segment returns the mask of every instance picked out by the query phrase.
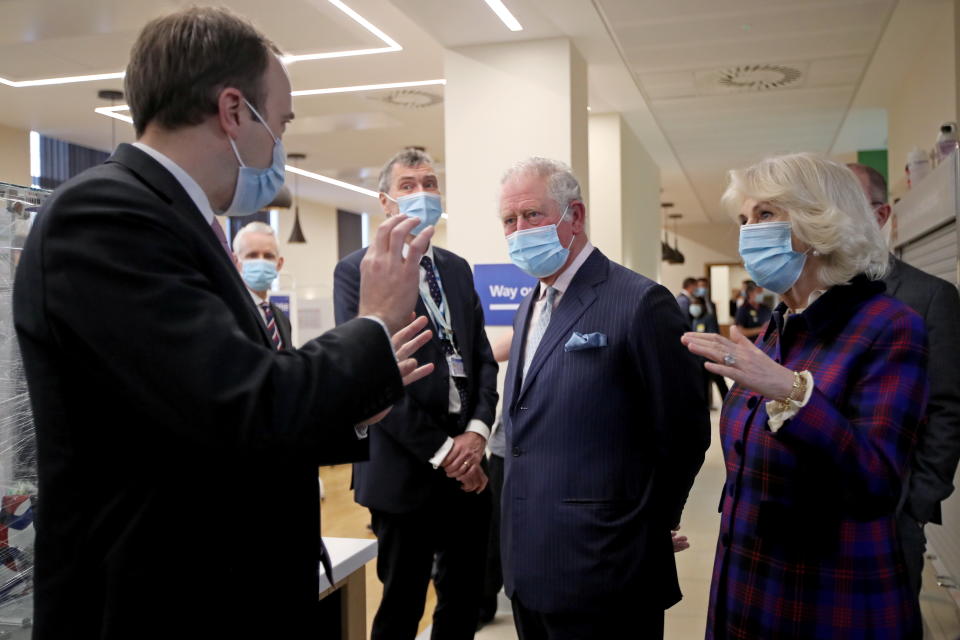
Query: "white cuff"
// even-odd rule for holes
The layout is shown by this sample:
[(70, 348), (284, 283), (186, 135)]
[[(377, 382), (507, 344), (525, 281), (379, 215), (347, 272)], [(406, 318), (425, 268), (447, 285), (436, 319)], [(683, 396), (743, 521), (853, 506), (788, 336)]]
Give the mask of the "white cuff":
[(385, 323), (381, 319), (374, 315), (367, 315), (361, 317), (373, 321), (380, 325), (383, 329), (388, 340), (391, 346), (391, 350), (393, 350), (392, 336), (390, 334)]
[(439, 468), (450, 451), (452, 449), (454, 442), (452, 438), (448, 437), (444, 443), (429, 461), (432, 466), (435, 469)]
[(353, 426), (357, 437), (360, 440), (366, 439), (368, 436), (369, 428), (369, 424), (360, 424)]
[(806, 386), (804, 398), (800, 401), (789, 399), (786, 402), (786, 407), (781, 401), (775, 400), (768, 401), (765, 406), (768, 414), (768, 425), (771, 432), (776, 433), (783, 425), (788, 420), (796, 415), (800, 409), (806, 405), (809, 401), (814, 387), (814, 380), (810, 371), (803, 371), (798, 374), (805, 378)]
[(466, 432), (472, 432), (477, 434), (484, 438), (484, 440), (489, 440), (491, 431), (490, 427), (478, 419), (472, 419), (469, 423), (465, 431)]

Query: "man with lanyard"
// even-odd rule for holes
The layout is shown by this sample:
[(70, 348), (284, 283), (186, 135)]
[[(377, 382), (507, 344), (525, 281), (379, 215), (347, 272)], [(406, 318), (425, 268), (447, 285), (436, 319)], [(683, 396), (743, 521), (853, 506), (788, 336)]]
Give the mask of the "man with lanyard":
[[(483, 455), (497, 405), (497, 366), (485, 333), (482, 309), (467, 261), (450, 252), (431, 245), (421, 260), (419, 314), (429, 316), (434, 337), (415, 354), (418, 362), (435, 364), (435, 375), (409, 387), (406, 394), (376, 430), (370, 430), (370, 461), (354, 465), (354, 489), (357, 502), (369, 508), (379, 544), (377, 573), (384, 586), (383, 597), (372, 626), (372, 639), (414, 639), (423, 610), (435, 554), (437, 561), (436, 587), (437, 604), (433, 619), (432, 638), (473, 638), (478, 618), (478, 607), (483, 583), (490, 501)], [(422, 220), (416, 231), (438, 222), (442, 214), (439, 184), (431, 157), (418, 148), (408, 148), (387, 161), (380, 175), (380, 203), (385, 214), (414, 216)], [(359, 250), (340, 261), (335, 269), (334, 298), (336, 321), (343, 324), (356, 316), (359, 291), (359, 266), (366, 250)]]

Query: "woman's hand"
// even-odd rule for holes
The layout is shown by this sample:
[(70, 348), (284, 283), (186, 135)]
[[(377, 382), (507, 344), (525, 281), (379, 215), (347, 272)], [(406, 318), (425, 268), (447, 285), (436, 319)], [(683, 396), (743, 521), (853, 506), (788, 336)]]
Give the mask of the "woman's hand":
[(777, 363), (765, 354), (738, 331), (735, 326), (730, 329), (731, 340), (718, 334), (689, 332), (682, 335), (681, 342), (693, 353), (708, 359), (704, 366), (710, 372), (730, 378), (743, 387), (771, 399), (780, 399), (788, 397), (793, 388), (794, 378), (793, 372)]

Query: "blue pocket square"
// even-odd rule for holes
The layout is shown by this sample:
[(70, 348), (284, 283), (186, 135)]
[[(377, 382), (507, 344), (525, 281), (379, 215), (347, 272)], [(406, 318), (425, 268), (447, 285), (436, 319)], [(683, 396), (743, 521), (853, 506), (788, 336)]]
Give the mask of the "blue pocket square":
[(585, 334), (574, 332), (563, 348), (568, 352), (603, 347), (607, 347), (607, 335), (597, 332)]

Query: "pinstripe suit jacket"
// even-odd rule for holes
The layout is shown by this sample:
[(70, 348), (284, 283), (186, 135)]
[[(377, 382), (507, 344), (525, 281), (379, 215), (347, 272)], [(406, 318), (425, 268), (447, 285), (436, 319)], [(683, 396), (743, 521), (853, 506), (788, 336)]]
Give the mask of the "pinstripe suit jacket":
[(807, 638), (847, 640), (920, 638), (917, 594), (911, 594), (896, 533), (894, 515), (927, 399), (926, 336), (922, 319), (901, 302), (882, 294), (884, 285), (859, 276), (850, 285), (832, 287), (803, 313), (783, 324), (782, 304), (758, 344), (768, 356), (793, 370), (810, 370), (816, 383), (810, 401), (774, 435), (767, 426), (766, 399), (736, 384), (727, 397), (720, 422), (727, 477), (721, 500), (722, 518), (711, 591), (707, 638), (760, 638), (767, 640)]
[[(679, 523), (683, 505), (709, 443), (709, 423), (701, 372), (679, 339), (687, 327), (673, 296), (663, 286), (612, 262), (595, 249), (578, 271), (558, 305), (521, 385), (522, 357), (534, 291), (519, 307), (506, 379), (503, 416), (507, 442), (501, 549), (507, 595), (518, 595), (527, 608), (548, 613), (603, 610), (625, 601), (666, 608), (680, 599), (669, 529)], [(608, 346), (567, 352), (564, 347), (573, 332), (606, 334)]]

